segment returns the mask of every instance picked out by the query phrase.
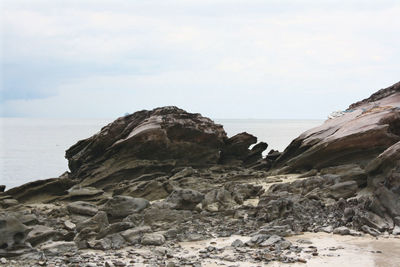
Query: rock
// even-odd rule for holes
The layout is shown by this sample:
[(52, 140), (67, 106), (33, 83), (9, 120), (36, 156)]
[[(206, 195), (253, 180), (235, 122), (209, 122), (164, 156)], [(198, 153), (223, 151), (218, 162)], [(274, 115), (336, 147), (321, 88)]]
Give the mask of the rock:
[(244, 247), (244, 243), (239, 239), (236, 239), (236, 240), (232, 242), (231, 246), (236, 248), (237, 247)]
[(320, 228), (320, 231), (327, 233), (332, 233), (334, 229), (333, 228), (330, 224), (329, 226), (323, 227)]
[(64, 225), (66, 229), (71, 231), (75, 230), (76, 226), (75, 224), (68, 220), (64, 222)]
[(102, 209), (103, 210), (109, 215), (112, 217), (117, 218), (122, 218), (127, 216), (131, 214), (140, 212), (149, 206), (150, 204), (148, 200), (141, 198), (135, 198), (127, 196), (114, 196), (114, 197), (108, 200), (105, 204)]
[(368, 226), (378, 230), (378, 231), (382, 232), (390, 228), (391, 228), (387, 221), (379, 216), (375, 214), (372, 212), (365, 211), (361, 214), (357, 214), (360, 218), (362, 224), (364, 224), (368, 225)]
[(93, 187), (83, 187), (80, 185), (76, 185), (67, 190), (68, 191), (68, 195), (64, 198), (73, 199), (89, 198), (94, 197), (104, 194), (104, 191)]
[(329, 187), (329, 195), (338, 200), (341, 198), (347, 199), (348, 198), (354, 196), (358, 189), (358, 187), (357, 182), (353, 181), (348, 181), (344, 182), (341, 182), (333, 185)]
[(6, 186), (4, 185), (0, 185), (0, 193), (5, 191)]
[(175, 223), (173, 224), (181, 223), (187, 221), (191, 219), (192, 215), (191, 211), (185, 210), (176, 210), (163, 207), (157, 208), (159, 207), (152, 207), (150, 208), (145, 210), (144, 213), (144, 223), (150, 225), (160, 223)]
[(165, 242), (165, 238), (162, 234), (152, 233), (147, 233), (143, 235), (141, 242), (142, 245), (152, 245), (159, 246), (164, 244)]
[(75, 253), (77, 252), (77, 248), (74, 242), (58, 241), (55, 242), (47, 243), (41, 246), (40, 249), (42, 251), (48, 256), (56, 256), (63, 255), (66, 253)]
[(262, 152), (268, 148), (268, 144), (261, 142), (256, 145), (250, 150), (249, 146), (257, 142), (257, 137), (254, 136), (245, 132), (236, 135), (226, 140), (225, 145), (221, 153), (220, 163), (226, 164), (234, 162), (239, 160), (247, 165), (254, 163), (262, 158)]
[(277, 243), (283, 240), (283, 238), (279, 236), (275, 235), (270, 236), (267, 240), (266, 240), (259, 244), (261, 248), (262, 247), (265, 247), (273, 245), (276, 243)]
[(223, 188), (219, 188), (221, 189), (215, 189), (207, 193), (204, 198), (202, 202), (202, 208), (209, 211), (219, 211), (227, 209), (231, 209), (236, 203), (233, 199), (231, 193)]
[(106, 227), (106, 228), (99, 232), (97, 239), (100, 239), (111, 234), (119, 233), (120, 232), (134, 227), (135, 226), (133, 223), (129, 222), (116, 222)]
[(399, 194), (395, 193), (383, 186), (380, 186), (374, 193), (375, 196), (391, 216), (394, 217), (400, 216), (400, 199)]
[(360, 187), (367, 185), (367, 175), (366, 171), (356, 164), (344, 164), (346, 165), (342, 165), (330, 167), (322, 169), (321, 168), (320, 174), (323, 175), (328, 174), (332, 174), (339, 175), (340, 177), (340, 182), (353, 181), (357, 182), (357, 185)]
[(151, 232), (151, 228), (148, 226), (139, 226), (141, 227), (137, 227), (130, 229), (126, 230), (120, 233), (125, 239), (125, 240), (131, 244), (136, 244), (140, 243), (143, 234)]
[(7, 264), (8, 262), (9, 261), (5, 258), (4, 257), (0, 258), (0, 263), (3, 264)]
[(350, 233), (350, 229), (346, 228), (348, 227), (343, 226), (342, 227), (338, 227), (333, 230), (334, 235), (335, 234), (344, 235), (349, 235)]
[(10, 250), (19, 245), (24, 244), (30, 229), (21, 223), (17, 218), (3, 214), (0, 214), (0, 250)]
[(335, 166), (339, 164), (357, 164), (362, 167), (367, 165), (370, 161), (374, 159), (385, 150), (400, 140), (400, 133), (399, 129), (400, 117), (400, 83), (398, 83), (384, 90), (376, 97), (371, 96), (370, 98), (356, 104), (351, 105), (343, 114), (343, 116), (327, 120), (323, 125), (314, 128), (303, 133), (290, 144), (279, 158), (274, 162), (274, 168), (280, 168), (287, 166), (286, 172), (290, 172), (295, 170), (306, 171), (313, 168), (320, 169), (327, 167)]
[(52, 239), (59, 233), (52, 228), (42, 225), (35, 225), (29, 233), (26, 240), (28, 242), (33, 246), (37, 246), (39, 244), (47, 241)]
[(21, 202), (31, 202), (44, 200), (45, 201), (50, 202), (53, 200), (60, 198), (60, 196), (66, 195), (68, 193), (67, 190), (77, 182), (68, 178), (49, 178), (51, 179), (39, 180), (30, 182), (20, 186), (11, 188), (6, 193)]
[(226, 134), (221, 125), (216, 124), (211, 120), (198, 114), (189, 113), (176, 107), (164, 107), (148, 111), (144, 110), (119, 118), (105, 127), (97, 134), (87, 139), (80, 141), (66, 151), (66, 156), (72, 176), (81, 179), (89, 179), (96, 182), (101, 178), (102, 183), (111, 184), (137, 175), (137, 170), (131, 168), (133, 161), (140, 161), (153, 160), (157, 161), (172, 160), (179, 166), (189, 166), (215, 164), (219, 161), (219, 152), (223, 146), (226, 138)]
[(376, 236), (380, 235), (380, 232), (366, 225), (363, 225), (361, 228), (362, 231), (376, 237)]
[(86, 202), (81, 201), (77, 201), (75, 202), (70, 203), (67, 205), (67, 209), (71, 214), (75, 214), (89, 216), (93, 216), (98, 213), (98, 208), (96, 205)]
[(400, 235), (400, 226), (396, 225), (392, 231), (392, 234), (395, 235)]
[(109, 224), (108, 218), (106, 213), (103, 211), (99, 211), (96, 215), (82, 222), (77, 224), (76, 228), (79, 233), (83, 228), (88, 228), (95, 232), (99, 232), (105, 229)]
[(194, 210), (197, 204), (198, 204), (204, 199), (204, 195), (197, 191), (189, 189), (177, 189), (172, 192), (165, 201), (165, 202), (169, 204), (172, 209), (185, 210)]

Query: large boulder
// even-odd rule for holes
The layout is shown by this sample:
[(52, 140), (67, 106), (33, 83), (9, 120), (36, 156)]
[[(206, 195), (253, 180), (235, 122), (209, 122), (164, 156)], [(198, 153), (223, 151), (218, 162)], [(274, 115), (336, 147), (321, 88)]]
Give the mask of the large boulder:
[(363, 168), (385, 150), (400, 140), (400, 82), (388, 88), (381, 90), (369, 98), (352, 105), (345, 111), (329, 119), (322, 125), (307, 131), (302, 134), (291, 143), (277, 160), (274, 166), (276, 168), (282, 168), (286, 165), (285, 172), (309, 170), (313, 168), (320, 169), (326, 167), (348, 164), (358, 164)]
[[(201, 166), (211, 164), (216, 164), (219, 160), (220, 151), (224, 145), (226, 134), (221, 125), (216, 124), (211, 120), (198, 114), (189, 113), (176, 107), (162, 107), (150, 111), (144, 110), (120, 118), (102, 128), (100, 132), (87, 139), (80, 141), (66, 151), (66, 156), (72, 176), (81, 180), (90, 177), (93, 182), (92, 185), (99, 186), (95, 179), (100, 177), (104, 179), (112, 177), (109, 183), (124, 180), (129, 180), (149, 171), (170, 171), (175, 165), (188, 166)], [(154, 167), (154, 161), (159, 165)], [(174, 162), (169, 164), (165, 162)]]

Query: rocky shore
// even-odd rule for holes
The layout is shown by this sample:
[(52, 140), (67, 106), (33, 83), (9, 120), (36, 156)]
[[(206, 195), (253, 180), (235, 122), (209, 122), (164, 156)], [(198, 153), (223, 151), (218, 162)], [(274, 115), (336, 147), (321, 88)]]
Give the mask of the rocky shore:
[[(175, 107), (165, 107), (147, 111), (141, 111), (119, 118), (103, 128), (95, 135), (79, 142), (66, 151), (70, 171), (57, 178), (40, 180), (7, 190), (0, 186), (0, 266), (261, 266), (269, 264), (290, 263), (294, 266), (314, 263), (323, 265), (323, 257), (347, 249), (341, 243), (327, 250), (316, 244), (319, 240), (303, 234), (309, 232), (332, 236), (391, 240), (397, 245), (400, 240), (400, 82), (374, 94), (369, 98), (353, 104), (339, 116), (328, 120), (322, 125), (300, 135), (282, 153), (274, 150), (263, 156), (268, 146), (249, 133), (242, 133), (228, 138), (222, 126), (198, 114), (192, 114)], [(386, 251), (374, 250), (378, 254)]]

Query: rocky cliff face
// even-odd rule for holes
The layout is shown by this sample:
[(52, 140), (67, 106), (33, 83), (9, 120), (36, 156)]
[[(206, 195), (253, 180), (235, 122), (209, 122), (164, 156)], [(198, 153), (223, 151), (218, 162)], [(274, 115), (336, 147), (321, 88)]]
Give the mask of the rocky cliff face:
[(314, 168), (319, 170), (325, 167), (335, 166), (344, 164), (355, 163), (363, 167), (385, 150), (400, 140), (400, 82), (388, 88), (381, 90), (374, 94), (369, 98), (351, 105), (348, 110), (344, 111), (342, 116), (327, 120), (324, 124), (303, 133), (290, 144), (275, 164), (275, 167), (280, 168), (286, 166), (286, 171), (302, 171), (309, 170)]

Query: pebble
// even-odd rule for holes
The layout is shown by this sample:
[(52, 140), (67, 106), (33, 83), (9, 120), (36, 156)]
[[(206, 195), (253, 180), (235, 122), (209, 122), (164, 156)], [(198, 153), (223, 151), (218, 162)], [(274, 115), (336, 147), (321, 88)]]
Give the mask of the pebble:
[(6, 258), (2, 257), (0, 260), (0, 263), (3, 264), (7, 264), (8, 260)]

